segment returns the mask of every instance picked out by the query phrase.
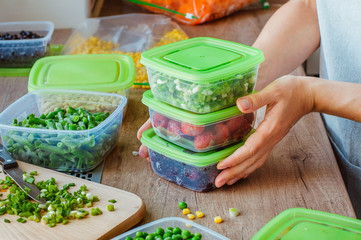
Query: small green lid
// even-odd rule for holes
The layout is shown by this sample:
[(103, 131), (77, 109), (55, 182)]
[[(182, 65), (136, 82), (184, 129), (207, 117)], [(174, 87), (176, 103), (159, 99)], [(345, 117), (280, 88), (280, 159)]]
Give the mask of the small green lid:
[(141, 142), (150, 149), (172, 159), (191, 165), (198, 167), (203, 167), (215, 164), (219, 162), (224, 159), (230, 155), (237, 149), (245, 143), (246, 139), (239, 143), (223, 149), (221, 150), (214, 150), (206, 152), (193, 152), (171, 143), (163, 139), (157, 135), (152, 128), (143, 132)]
[(29, 93), (31, 91), (42, 89), (58, 89), (83, 90), (105, 92), (112, 92), (129, 89), (133, 85), (135, 77), (135, 69), (133, 60), (130, 56), (119, 54), (96, 54), (92, 55), (69, 55), (45, 57), (36, 61), (30, 72), (28, 86)]
[(154, 70), (159, 71), (172, 76), (187, 80), (201, 84), (218, 80), (229, 77), (248, 70), (264, 61), (264, 57), (261, 50), (248, 46), (237, 43), (224, 40), (206, 37), (199, 37), (185, 40), (151, 49), (142, 53), (140, 62), (146, 66)]
[(142, 103), (149, 107), (149, 108), (166, 116), (180, 121), (184, 121), (190, 123), (194, 125), (203, 125), (216, 122), (233, 117), (238, 116), (242, 114), (236, 105), (228, 108), (213, 112), (205, 114), (199, 114), (191, 112), (178, 108), (172, 106), (159, 100), (155, 99), (150, 89), (143, 94)]
[(251, 239), (254, 240), (273, 240), (277, 239), (288, 240), (302, 240), (306, 239), (329, 240), (336, 240), (343, 239), (352, 240), (361, 239), (361, 220), (335, 214), (319, 211), (301, 208), (293, 208), (284, 211), (270, 221)]

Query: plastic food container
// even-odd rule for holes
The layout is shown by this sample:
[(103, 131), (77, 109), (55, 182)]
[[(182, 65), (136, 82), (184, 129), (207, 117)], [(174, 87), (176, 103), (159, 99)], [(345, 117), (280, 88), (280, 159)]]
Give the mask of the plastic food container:
[(47, 46), (51, 39), (54, 30), (54, 26), (52, 22), (42, 21), (35, 21), (33, 22), (6, 22), (0, 23), (0, 34), (4, 34), (6, 33), (13, 34), (17, 34), (21, 31), (30, 31), (37, 34), (42, 38), (26, 39), (4, 40), (0, 40), (0, 68), (22, 68), (31, 67), (36, 60), (46, 55), (47, 50)]
[(163, 228), (165, 231), (167, 227), (178, 227), (182, 230), (185, 229), (189, 230), (193, 234), (198, 233), (202, 233), (202, 239), (207, 240), (230, 240), (230, 239), (212, 230), (201, 225), (185, 219), (177, 217), (168, 217), (166, 218), (162, 218), (157, 220), (138, 227), (122, 234), (112, 239), (113, 240), (124, 240), (128, 237), (135, 238), (136, 233), (140, 231), (150, 233), (154, 233), (157, 228)]
[(356, 240), (361, 239), (361, 220), (335, 214), (319, 211), (301, 208), (293, 208), (284, 211), (267, 223), (251, 240), (278, 240), (280, 239), (285, 240), (306, 239), (329, 240), (341, 240), (339, 239)]
[(206, 192), (215, 188), (214, 181), (220, 171), (216, 167), (217, 163), (230, 155), (238, 148), (244, 144), (244, 141), (226, 148), (222, 149), (199, 153), (192, 152), (169, 142), (156, 135), (153, 129), (145, 130), (142, 135), (141, 142), (148, 147), (150, 162), (155, 173), (164, 178), (183, 187), (200, 192)]
[[(64, 90), (39, 90), (27, 94), (13, 103), (0, 114), (0, 131), (3, 144), (12, 156), (16, 159), (43, 167), (65, 172), (86, 172), (91, 170), (101, 163), (114, 147), (119, 137), (122, 121), (123, 109), (127, 101), (124, 96), (117, 94), (104, 93), (84, 91)], [(33, 113), (38, 117), (43, 113), (48, 113), (53, 111), (58, 108), (67, 108), (70, 106), (77, 108), (81, 107), (91, 112), (110, 112), (111, 114), (104, 121), (94, 128), (87, 130), (74, 131), (68, 130), (55, 130), (31, 128), (12, 126), (13, 119), (20, 121), (24, 120), (27, 116)]]
[(132, 58), (126, 55), (118, 54), (95, 54), (93, 55), (68, 55), (44, 57), (36, 62), (32, 68), (29, 76), (28, 87), (29, 92), (41, 89), (58, 89), (81, 90), (103, 92), (117, 93), (128, 97), (129, 93), (129, 88), (131, 88), (134, 82), (135, 74), (135, 68)]
[(163, 138), (175, 144), (196, 152), (204, 152), (228, 145), (240, 141), (248, 135), (252, 129), (255, 119), (254, 113), (242, 114), (236, 106), (231, 107), (214, 112), (205, 114), (198, 114), (174, 107), (158, 100), (154, 98), (150, 90), (143, 94), (142, 102), (149, 107), (149, 112), (154, 131)]
[(260, 50), (247, 46), (236, 43), (223, 40), (205, 37), (199, 37), (186, 40), (151, 49), (143, 53), (140, 62), (147, 67), (148, 77), (152, 92), (155, 98), (177, 107), (196, 113), (209, 113), (230, 106), (235, 105), (237, 98), (251, 93), (254, 89), (256, 82), (259, 64), (264, 60), (263, 54)]

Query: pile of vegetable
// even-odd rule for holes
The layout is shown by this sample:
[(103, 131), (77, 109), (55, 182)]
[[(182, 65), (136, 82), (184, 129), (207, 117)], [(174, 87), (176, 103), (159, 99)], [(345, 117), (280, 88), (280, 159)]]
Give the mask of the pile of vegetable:
[[(120, 124), (114, 124), (105, 128), (104, 132), (84, 132), (81, 130), (88, 130), (94, 128), (103, 122), (110, 114), (109, 112), (102, 112), (92, 113), (82, 108), (76, 108), (68, 107), (68, 110), (60, 108), (46, 114), (41, 114), (38, 118), (33, 114), (31, 114), (21, 121), (14, 119), (12, 126), (41, 129), (38, 131), (24, 131), (24, 129), (12, 129), (2, 135), (7, 147), (7, 150), (15, 159), (55, 170), (69, 172), (83, 172), (88, 171), (96, 167), (103, 159), (106, 154), (113, 148), (118, 137)], [(60, 134), (59, 131), (42, 131), (43, 129), (54, 130), (70, 130)]]
[[(87, 186), (85, 185), (81, 186), (79, 190), (74, 191), (73, 195), (69, 190), (76, 185), (73, 183), (69, 183), (62, 186), (60, 190), (57, 185), (56, 180), (52, 178), (46, 181), (40, 181), (35, 184), (41, 191), (40, 197), (46, 200), (46, 204), (42, 204), (31, 201), (27, 194), (18, 187), (10, 177), (6, 176), (5, 179), (0, 180), (1, 189), (9, 191), (5, 199), (0, 199), (0, 215), (8, 214), (13, 215), (17, 215), (20, 217), (16, 220), (21, 223), (25, 223), (28, 220), (37, 222), (41, 222), (48, 225), (49, 227), (53, 227), (57, 224), (66, 224), (73, 219), (82, 219), (89, 215), (89, 211), (84, 208), (90, 208), (90, 215), (94, 216), (102, 214), (102, 211), (98, 208), (91, 208), (94, 202), (98, 202), (99, 198), (88, 191)], [(35, 183), (35, 179), (34, 177), (38, 173), (35, 171), (29, 174), (24, 173), (23, 177), (26, 182)], [(114, 211), (114, 205), (108, 205), (108, 211)], [(10, 220), (4, 218), (4, 222), (10, 223)], [(108, 200), (114, 202), (116, 200)]]
[(152, 233), (143, 232), (139, 231), (136, 233), (135, 238), (130, 237), (126, 237), (125, 240), (183, 240), (187, 239), (192, 240), (199, 240), (203, 237), (201, 233), (197, 233), (193, 234), (188, 230), (187, 229), (183, 229), (183, 230), (178, 227), (169, 227), (165, 229), (159, 227)]
[(152, 76), (150, 82), (153, 95), (158, 99), (174, 106), (196, 113), (207, 113), (211, 112), (234, 105), (238, 98), (252, 93), (255, 83), (257, 69), (255, 67), (244, 73), (237, 74), (227, 79), (222, 79), (205, 84), (200, 84), (176, 78), (158, 71), (152, 71), (148, 69), (151, 73)]

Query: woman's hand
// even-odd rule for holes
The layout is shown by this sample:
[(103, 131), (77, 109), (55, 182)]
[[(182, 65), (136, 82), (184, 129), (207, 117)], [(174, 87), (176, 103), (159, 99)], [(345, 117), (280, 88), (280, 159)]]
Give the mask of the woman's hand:
[[(151, 120), (149, 119), (141, 126), (142, 127), (138, 130), (137, 135), (138, 140), (140, 140), (142, 136), (142, 133), (146, 130), (152, 128)], [(149, 156), (147, 147), (143, 145), (142, 144), (139, 150), (139, 156), (143, 158), (145, 158), (149, 160)]]
[(238, 149), (231, 155), (219, 163), (216, 168), (223, 170), (218, 176), (215, 181), (216, 186), (220, 187), (227, 183), (230, 186), (242, 178), (246, 178), (251, 173), (264, 164), (269, 157), (274, 147), (289, 131), (294, 124), (304, 115), (312, 111), (314, 106), (313, 98), (311, 89), (307, 84), (316, 78), (289, 76), (285, 76), (274, 81), (261, 91), (257, 93), (237, 99), (237, 107), (244, 113), (248, 113), (253, 112), (265, 105), (267, 105), (265, 117), (254, 133), (247, 140), (244, 145)]

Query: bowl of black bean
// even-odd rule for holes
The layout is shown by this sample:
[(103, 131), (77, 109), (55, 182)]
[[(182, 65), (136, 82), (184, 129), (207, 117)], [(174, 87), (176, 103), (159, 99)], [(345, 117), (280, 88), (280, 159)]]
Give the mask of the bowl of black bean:
[(28, 68), (32, 66), (36, 60), (46, 55), (47, 49), (54, 30), (54, 25), (52, 22), (44, 21), (30, 21), (28, 22), (6, 22), (0, 23), (0, 68)]

